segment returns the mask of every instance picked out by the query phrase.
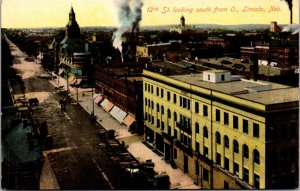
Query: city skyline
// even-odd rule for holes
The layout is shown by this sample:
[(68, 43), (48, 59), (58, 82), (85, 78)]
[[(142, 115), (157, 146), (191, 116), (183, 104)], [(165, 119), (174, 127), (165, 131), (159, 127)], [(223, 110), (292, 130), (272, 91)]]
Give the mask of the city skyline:
[[(272, 21), (276, 21), (280, 24), (288, 24), (290, 21), (290, 13), (289, 8), (286, 2), (282, 0), (271, 1), (247, 0), (240, 1), (234, 0), (217, 0), (209, 2), (202, 0), (191, 0), (187, 1), (177, 0), (143, 0), (141, 27), (142, 26), (174, 25), (179, 24), (179, 19), (183, 14), (186, 19), (186, 24), (190, 25), (197, 24), (222, 24), (226, 25), (251, 24), (268, 24)], [(76, 13), (76, 18), (80, 27), (93, 26), (110, 26), (108, 27), (118, 26), (118, 11), (116, 5), (116, 1), (94, 0), (63, 0), (65, 1), (53, 0), (49, 1), (43, 0), (28, 0), (24, 1), (18, 0), (2, 0), (1, 28), (28, 28), (51, 27), (65, 27), (67, 21), (66, 14), (68, 14), (72, 5)], [(293, 0), (293, 23), (299, 24), (299, 15), (298, 2)]]

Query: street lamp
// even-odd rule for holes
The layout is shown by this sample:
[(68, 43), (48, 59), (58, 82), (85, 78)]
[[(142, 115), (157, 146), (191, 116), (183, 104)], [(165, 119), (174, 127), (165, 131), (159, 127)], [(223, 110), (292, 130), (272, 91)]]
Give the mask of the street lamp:
[(94, 104), (93, 97), (93, 93), (94, 89), (93, 91), (94, 85), (94, 73), (93, 68), (94, 70), (93, 63), (94, 65), (93, 59), (92, 57), (91, 62), (91, 70), (92, 68), (91, 72), (91, 76), (92, 90), (92, 95), (91, 99), (92, 103), (92, 111), (90, 115), (90, 119), (93, 123), (95, 119), (94, 112)]

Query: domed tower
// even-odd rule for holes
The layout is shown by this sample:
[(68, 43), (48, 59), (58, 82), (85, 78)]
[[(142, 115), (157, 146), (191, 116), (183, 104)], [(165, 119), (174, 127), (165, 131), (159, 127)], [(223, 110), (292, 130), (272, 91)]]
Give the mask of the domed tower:
[(182, 16), (180, 20), (181, 27), (184, 27), (185, 25), (185, 19), (183, 15)]
[(76, 21), (75, 13), (72, 6), (71, 5), (71, 9), (69, 15), (69, 20), (66, 26), (66, 36), (70, 38), (80, 38), (80, 30), (79, 26)]

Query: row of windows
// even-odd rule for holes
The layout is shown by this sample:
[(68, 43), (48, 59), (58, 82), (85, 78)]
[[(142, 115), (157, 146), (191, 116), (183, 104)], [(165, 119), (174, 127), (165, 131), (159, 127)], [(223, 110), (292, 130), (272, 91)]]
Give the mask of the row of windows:
[[(254, 163), (259, 164), (260, 162), (260, 156), (259, 152), (255, 149), (253, 151), (254, 160), (253, 158)], [(243, 146), (243, 157), (249, 159), (249, 149), (247, 145), (245, 143)], [(233, 140), (233, 149), (234, 153), (239, 153), (239, 144), (237, 140)], [(225, 135), (223, 139), (224, 143), (224, 147), (228, 149), (230, 148), (229, 139), (227, 135)], [(219, 132), (216, 132), (216, 142), (217, 144), (221, 144), (221, 136)]]
[[(191, 109), (191, 100), (182, 96), (179, 96), (180, 101), (179, 105), (181, 106), (179, 107), (185, 108), (189, 110)], [(163, 98), (164, 98), (164, 89), (157, 87), (156, 88), (156, 96)], [(146, 91), (153, 94), (153, 85), (152, 85), (145, 83), (145, 91)], [(204, 105), (203, 106), (203, 114), (204, 116), (208, 116), (208, 106)], [(200, 113), (199, 107), (199, 103), (197, 102), (195, 102), (195, 113)], [(167, 91), (167, 100), (170, 101), (171, 101), (171, 95), (170, 91)], [(177, 97), (175, 93), (173, 95), (173, 103), (176, 104), (177, 102)]]
[[(253, 123), (253, 137), (259, 138), (259, 124), (255, 123)], [(244, 133), (248, 134), (249, 132), (249, 124), (248, 120), (244, 119), (243, 120), (243, 124), (242, 128), (243, 132)], [(233, 127), (234, 129), (238, 129), (239, 127), (239, 120), (238, 116), (233, 115)], [(223, 123), (225, 124), (223, 125), (229, 126), (229, 114), (226, 112), (224, 112), (223, 115), (224, 119)], [(222, 121), (220, 116), (221, 114), (219, 109), (216, 109), (216, 113), (215, 120), (218, 122)]]

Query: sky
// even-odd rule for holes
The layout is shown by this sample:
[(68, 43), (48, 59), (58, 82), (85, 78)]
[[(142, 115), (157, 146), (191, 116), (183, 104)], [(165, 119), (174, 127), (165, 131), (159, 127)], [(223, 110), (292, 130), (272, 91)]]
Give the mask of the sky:
[[(271, 21), (277, 21), (278, 24), (288, 24), (290, 20), (290, 14), (287, 3), (283, 0), (143, 0), (142, 17), (141, 26), (150, 26), (175, 24), (179, 24), (179, 19), (183, 14), (187, 25), (198, 24), (222, 24), (226, 25), (239, 24), (270, 24)], [(1, 27), (6, 28), (24, 28), (47, 27), (65, 27), (68, 21), (68, 16), (72, 4), (76, 15), (76, 19), (80, 27), (89, 26), (118, 26), (118, 10), (116, 6), (115, 0), (1, 0)], [(299, 24), (299, 4), (298, 0), (293, 0), (293, 23)]]

